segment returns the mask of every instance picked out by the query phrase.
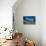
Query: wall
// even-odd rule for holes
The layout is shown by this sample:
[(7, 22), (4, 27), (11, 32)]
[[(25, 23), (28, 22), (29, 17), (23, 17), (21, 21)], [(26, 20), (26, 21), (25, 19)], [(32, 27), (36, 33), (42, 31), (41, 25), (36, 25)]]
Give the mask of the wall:
[[(13, 16), (12, 11), (12, 7), (16, 1), (17, 0), (0, 0), (0, 32), (2, 32), (1, 26), (2, 27), (4, 28), (5, 27), (9, 29), (10, 31), (12, 28), (12, 14)], [(3, 31), (4, 32), (0, 34), (1, 37), (0, 38), (6, 38), (4, 37), (10, 35), (10, 33), (7, 29), (7, 32)], [(8, 36), (7, 38), (9, 38)], [(4, 30), (4, 29), (3, 28), (3, 30)]]
[(17, 1), (15, 0), (0, 0), (0, 27), (6, 27), (10, 29), (12, 29), (12, 8), (13, 4)]
[[(14, 21), (15, 24), (15, 28), (19, 31), (17, 32), (22, 32), (24, 36), (24, 38), (26, 38), (34, 40), (36, 44), (36, 46), (41, 46), (41, 0), (23, 0), (22, 3), (21, 3), (18, 5), (15, 4), (13, 7), (13, 11), (15, 22)], [(23, 16), (36, 16), (36, 24), (34, 25), (24, 25), (23, 22)], [(16, 8), (16, 6), (17, 6), (17, 7)]]
[(42, 42), (42, 46), (46, 46), (46, 0), (42, 0), (41, 3), (42, 4), (41, 7), (41, 16), (42, 14), (41, 19), (41, 36), (42, 40), (41, 38)]

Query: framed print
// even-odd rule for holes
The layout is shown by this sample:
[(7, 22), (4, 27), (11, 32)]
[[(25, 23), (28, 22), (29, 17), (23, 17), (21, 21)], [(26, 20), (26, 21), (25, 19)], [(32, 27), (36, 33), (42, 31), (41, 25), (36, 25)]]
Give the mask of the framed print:
[(23, 24), (35, 24), (36, 20), (36, 17), (34, 16), (23, 16)]

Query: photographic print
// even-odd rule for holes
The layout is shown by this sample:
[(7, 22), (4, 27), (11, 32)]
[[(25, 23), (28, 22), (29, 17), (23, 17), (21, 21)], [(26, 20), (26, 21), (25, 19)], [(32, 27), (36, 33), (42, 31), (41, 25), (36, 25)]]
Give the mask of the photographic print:
[(34, 19), (37, 17), (33, 16), (23, 16), (23, 24), (35, 24), (36, 20)]

